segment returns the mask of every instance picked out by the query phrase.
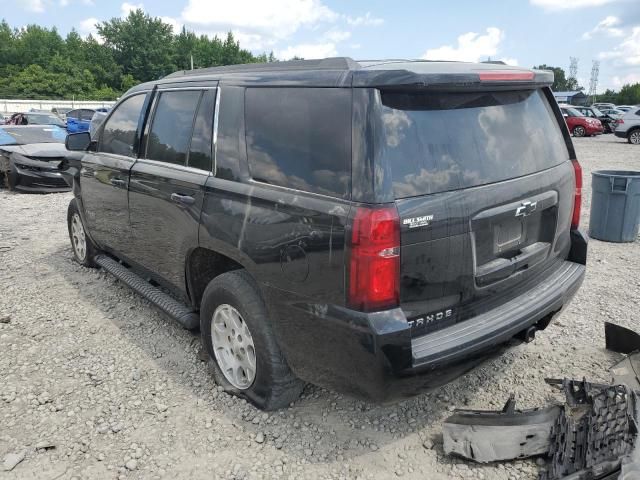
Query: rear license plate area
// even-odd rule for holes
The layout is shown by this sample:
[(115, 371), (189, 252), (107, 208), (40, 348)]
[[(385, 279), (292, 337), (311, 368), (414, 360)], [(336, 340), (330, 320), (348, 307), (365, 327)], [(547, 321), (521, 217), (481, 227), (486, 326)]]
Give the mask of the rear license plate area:
[(508, 219), (504, 219), (494, 225), (493, 234), (493, 249), (494, 255), (500, 255), (511, 250), (517, 249), (525, 237), (525, 222), (518, 218), (512, 218)]

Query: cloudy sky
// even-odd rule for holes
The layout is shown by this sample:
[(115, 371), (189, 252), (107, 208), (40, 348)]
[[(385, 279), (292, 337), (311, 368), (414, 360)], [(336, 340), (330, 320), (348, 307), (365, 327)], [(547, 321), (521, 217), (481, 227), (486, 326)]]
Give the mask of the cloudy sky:
[(281, 59), (297, 56), (315, 58), (340, 55), (359, 59), (382, 58), (416, 58), (475, 61), (492, 58), (527, 67), (544, 63), (568, 69), (571, 56), (579, 58), (578, 80), (587, 88), (593, 59), (601, 61), (599, 91), (607, 87), (618, 89), (623, 83), (640, 82), (640, 0), (460, 0), (445, 2), (438, 0), (246, 0), (148, 0), (124, 2), (112, 0), (0, 0), (0, 15), (15, 27), (32, 23), (57, 27), (63, 34), (74, 28), (84, 35), (94, 31), (96, 22), (123, 15), (134, 8), (142, 8), (153, 16), (161, 17), (178, 29), (184, 25), (195, 32), (211, 35), (233, 31), (244, 47), (258, 53), (272, 51)]

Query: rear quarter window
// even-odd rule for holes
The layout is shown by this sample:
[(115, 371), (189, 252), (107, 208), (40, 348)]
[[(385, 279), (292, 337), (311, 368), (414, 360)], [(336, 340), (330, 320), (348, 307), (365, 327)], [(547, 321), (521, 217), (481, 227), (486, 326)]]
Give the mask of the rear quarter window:
[(568, 160), (569, 156), (559, 125), (549, 104), (541, 90), (482, 93), (382, 93), (382, 140), (380, 144), (383, 165), (390, 170), (395, 198), (402, 198), (466, 188), (493, 183), (530, 174), (550, 168)]
[(247, 88), (245, 97), (246, 137), (248, 163), (252, 179), (262, 182), (330, 196), (345, 198), (349, 196), (350, 187), (351, 131), (351, 93), (349, 89), (325, 88)]

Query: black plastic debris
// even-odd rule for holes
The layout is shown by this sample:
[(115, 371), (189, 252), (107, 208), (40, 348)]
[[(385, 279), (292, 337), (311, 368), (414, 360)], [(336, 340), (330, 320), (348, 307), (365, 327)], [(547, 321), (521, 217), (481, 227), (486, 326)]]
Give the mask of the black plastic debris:
[(627, 385), (603, 385), (590, 383), (585, 380), (580, 381), (566, 379), (562, 380), (546, 380), (549, 384), (561, 386), (566, 396), (566, 402), (551, 431), (551, 440), (548, 454), (549, 464), (548, 469), (540, 474), (540, 480), (553, 480), (560, 479), (583, 480), (601, 479), (619, 471), (623, 459), (633, 451), (638, 430), (636, 414), (636, 395)]

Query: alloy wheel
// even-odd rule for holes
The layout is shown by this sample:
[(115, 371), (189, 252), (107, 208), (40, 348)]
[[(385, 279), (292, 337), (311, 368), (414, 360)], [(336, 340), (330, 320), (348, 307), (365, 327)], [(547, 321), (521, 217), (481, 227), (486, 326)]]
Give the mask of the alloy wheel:
[(80, 261), (84, 261), (86, 257), (87, 252), (87, 248), (85, 232), (83, 227), (82, 222), (78, 213), (74, 213), (71, 224), (71, 232), (72, 240), (74, 251), (76, 255)]
[(630, 134), (629, 139), (630, 143), (637, 145), (640, 145), (640, 130), (635, 130)]
[(246, 390), (253, 384), (256, 374), (256, 355), (254, 342), (248, 327), (238, 310), (229, 304), (222, 304), (217, 307), (213, 314), (211, 322), (211, 337), (215, 358), (227, 381), (237, 389)]

